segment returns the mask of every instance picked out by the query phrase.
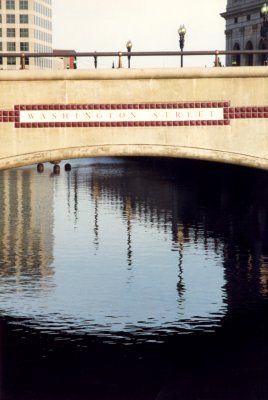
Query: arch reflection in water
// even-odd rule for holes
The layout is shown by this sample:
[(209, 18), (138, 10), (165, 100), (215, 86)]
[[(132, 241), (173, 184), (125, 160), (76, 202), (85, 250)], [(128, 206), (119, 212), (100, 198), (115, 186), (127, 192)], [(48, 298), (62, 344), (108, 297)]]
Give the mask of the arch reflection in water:
[[(135, 161), (116, 161), (107, 159), (99, 164), (96, 160), (72, 161), (72, 171), (51, 177), (48, 173), (38, 175), (30, 169), (16, 170), (16, 174), (28, 174), (27, 192), (41, 194), (41, 186), (51, 201), (43, 202), (37, 214), (32, 208), (22, 208), (23, 218), (28, 221), (32, 218), (35, 226), (40, 226), (40, 244), (45, 237), (50, 237), (50, 246), (40, 246), (29, 251), (29, 261), (37, 254), (45, 259), (49, 290), (41, 288), (33, 293), (21, 294), (21, 281), (13, 285), (8, 281), (14, 264), (8, 261), (17, 256), (15, 236), (10, 235), (9, 254), (2, 262), (1, 277), (4, 290), (0, 296), (2, 312), (24, 318), (24, 322), (41, 329), (77, 332), (115, 337), (133, 335), (140, 341), (143, 337), (158, 340), (161, 335), (197, 330), (213, 330), (227, 311), (266, 295), (265, 279), (267, 275), (266, 250), (263, 238), (267, 225), (262, 201), (256, 202), (246, 187), (255, 184), (254, 190), (258, 191), (258, 183), (252, 178), (238, 192), (233, 185), (237, 180), (225, 171), (223, 176), (220, 169), (208, 175), (206, 170), (196, 169), (176, 178), (174, 169), (161, 168), (157, 169)], [(28, 286), (34, 288), (39, 281), (38, 264), (26, 263)], [(0, 219), (15, 230), (16, 224), (14, 210), (6, 208)], [(19, 181), (8, 179), (9, 184), (16, 189)], [(50, 229), (44, 224), (39, 221), (49, 221)], [(2, 185), (6, 173), (1, 173)], [(213, 191), (208, 189), (213, 182)], [(244, 226), (240, 227), (242, 219)]]

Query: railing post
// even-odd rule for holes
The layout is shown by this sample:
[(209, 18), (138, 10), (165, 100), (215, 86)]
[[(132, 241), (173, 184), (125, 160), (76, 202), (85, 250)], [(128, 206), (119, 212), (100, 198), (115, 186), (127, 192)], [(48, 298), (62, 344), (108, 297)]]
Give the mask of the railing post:
[(22, 53), (20, 59), (21, 68), (20, 69), (24, 70), (25, 68), (25, 53)]
[(118, 63), (118, 68), (122, 68), (122, 52), (119, 52), (118, 55), (119, 56)]
[(219, 52), (220, 51), (216, 50), (215, 55), (215, 63), (214, 61), (215, 67), (218, 67), (219, 65), (219, 59), (218, 54), (219, 56)]
[(97, 55), (94, 55), (94, 66), (96, 70), (97, 68)]

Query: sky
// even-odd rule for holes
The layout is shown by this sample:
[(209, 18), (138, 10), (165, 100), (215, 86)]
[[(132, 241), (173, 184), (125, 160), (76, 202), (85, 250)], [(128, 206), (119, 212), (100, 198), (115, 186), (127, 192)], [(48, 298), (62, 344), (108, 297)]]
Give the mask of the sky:
[[(227, 0), (141, 0), (53, 0), (53, 49), (71, 49), (82, 52), (103, 51), (126, 51), (126, 44), (129, 39), (133, 43), (132, 51), (179, 51), (179, 41), (178, 30), (181, 25), (185, 25), (187, 31), (185, 37), (185, 51), (204, 50), (225, 50), (225, 20), (219, 15), (226, 10)], [(176, 67), (180, 65), (180, 60), (175, 57), (161, 57), (147, 59), (132, 56), (131, 63), (131, 68), (156, 67)], [(214, 57), (203, 56), (198, 58), (191, 56), (184, 59), (184, 66), (213, 66)], [(113, 61), (117, 67), (117, 59), (103, 58), (98, 61), (98, 68), (111, 68)], [(93, 60), (78, 59), (79, 68), (93, 68)], [(127, 66), (127, 59), (122, 66)]]

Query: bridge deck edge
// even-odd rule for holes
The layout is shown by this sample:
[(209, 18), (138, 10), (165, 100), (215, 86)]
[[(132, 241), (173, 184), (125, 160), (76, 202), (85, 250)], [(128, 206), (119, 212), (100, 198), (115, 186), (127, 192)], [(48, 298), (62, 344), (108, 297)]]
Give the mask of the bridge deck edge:
[(122, 69), (96, 70), (54, 70), (50, 71), (46, 70), (40, 70), (36, 71), (32, 70), (17, 70), (1, 71), (0, 76), (0, 81), (27, 81), (64, 80), (123, 80), (146, 79), (190, 79), (197, 78), (201, 79), (218, 78), (259, 78), (268, 77), (268, 67), (259, 66), (261, 67), (246, 67), (202, 68), (189, 68), (167, 69)]

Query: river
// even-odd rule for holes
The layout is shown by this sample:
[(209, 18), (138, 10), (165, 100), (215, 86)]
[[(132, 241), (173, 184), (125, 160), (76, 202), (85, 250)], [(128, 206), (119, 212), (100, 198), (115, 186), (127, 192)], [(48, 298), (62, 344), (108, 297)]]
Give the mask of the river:
[(60, 174), (53, 174), (52, 164), (46, 164), (42, 174), (33, 166), (0, 172), (0, 400), (57, 400), (90, 399), (159, 400), (202, 399), (207, 400), (268, 399), (268, 225), (268, 172), (225, 165), (182, 160), (97, 158), (70, 161), (72, 171), (65, 171), (62, 162)]

